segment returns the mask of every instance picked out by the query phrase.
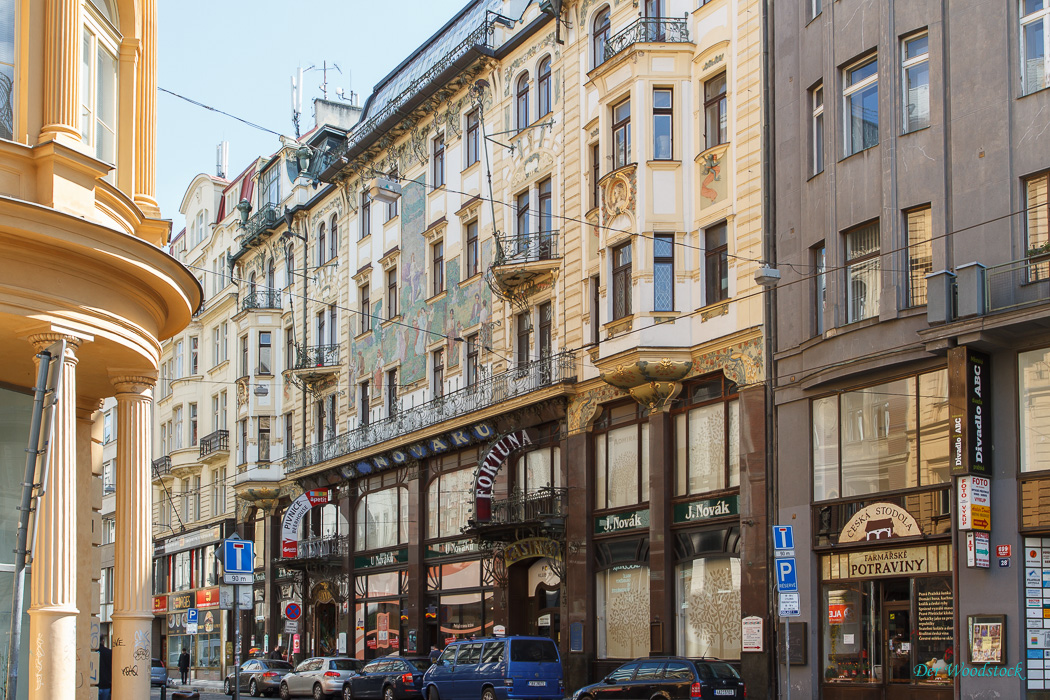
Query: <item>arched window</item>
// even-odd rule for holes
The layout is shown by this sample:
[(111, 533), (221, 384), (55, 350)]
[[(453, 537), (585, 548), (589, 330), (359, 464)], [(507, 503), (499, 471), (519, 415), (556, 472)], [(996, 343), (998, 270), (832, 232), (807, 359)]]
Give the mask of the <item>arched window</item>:
[(523, 129), (529, 125), (529, 85), (528, 87), (529, 77), (527, 72), (521, 75), (517, 82), (516, 103), (517, 129)]
[(326, 254), (326, 228), (323, 221), (319, 226), (318, 231), (318, 240), (317, 244), (318, 258), (318, 265), (323, 265), (326, 260), (325, 256)]
[(330, 244), (329, 253), (329, 258), (333, 259), (337, 256), (339, 247), (338, 232), (337, 217), (334, 213), (330, 219), (329, 230), (330, 228), (329, 235)]
[(81, 137), (84, 143), (91, 147), (96, 158), (110, 164), (116, 164), (117, 94), (117, 56), (121, 38), (113, 28), (118, 25), (117, 16), (108, 0), (87, 0), (81, 13), (83, 18), (80, 57), (80, 113), (79, 117)]
[(537, 85), (538, 99), (538, 118), (551, 113), (551, 57), (547, 56), (541, 60), (538, 69)]
[(275, 263), (273, 258), (271, 257), (268, 262), (267, 271), (267, 288), (271, 291), (276, 288), (275, 281)]
[(610, 34), (610, 12), (608, 8), (605, 8), (596, 15), (593, 25), (593, 66), (596, 67), (602, 64), (605, 59), (605, 50)]
[(257, 290), (256, 273), (252, 272), (249, 278), (249, 296), (253, 304), (255, 303), (255, 298)]

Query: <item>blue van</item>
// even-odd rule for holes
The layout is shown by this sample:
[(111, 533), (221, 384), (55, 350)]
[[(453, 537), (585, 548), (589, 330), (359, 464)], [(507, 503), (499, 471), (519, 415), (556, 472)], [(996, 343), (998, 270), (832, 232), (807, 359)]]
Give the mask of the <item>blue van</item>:
[(423, 677), (423, 695), (425, 700), (560, 700), (564, 697), (563, 669), (557, 646), (550, 638), (542, 637), (511, 636), (507, 637), (461, 640), (449, 644)]

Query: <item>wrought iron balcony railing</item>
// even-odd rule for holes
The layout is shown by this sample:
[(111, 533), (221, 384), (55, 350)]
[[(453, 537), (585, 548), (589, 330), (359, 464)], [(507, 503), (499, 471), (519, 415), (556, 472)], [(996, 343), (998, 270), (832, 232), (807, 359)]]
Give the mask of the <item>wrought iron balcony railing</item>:
[(576, 380), (576, 359), (574, 353), (564, 352), (527, 363), (411, 408), (400, 407), (394, 416), (367, 424), (325, 441), (290, 453), (285, 460), (286, 474), (332, 459), (343, 456), (448, 420), (465, 415), (550, 386)]
[(542, 487), (531, 491), (513, 493), (509, 498), (492, 501), (490, 524), (512, 524), (542, 521), (565, 518), (568, 510), (568, 489), (557, 487)]
[(686, 43), (690, 42), (687, 19), (652, 18), (643, 17), (608, 39), (604, 47), (604, 60), (608, 60), (635, 43), (657, 42), (670, 43)]
[(402, 113), (408, 103), (446, 71), (465, 58), (470, 51), (478, 49), (493, 49), (495, 20), (486, 20), (446, 53), (435, 61), (427, 70), (417, 77), (401, 92), (391, 99), (371, 117), (354, 127), (343, 146), (323, 154), (320, 171), (324, 171), (337, 161), (379, 134), (379, 127), (390, 118)]
[(996, 313), (1034, 304), (1050, 302), (1050, 253), (1044, 253), (1001, 265), (988, 267), (984, 271), (986, 313)]
[(268, 203), (261, 206), (248, 220), (245, 225), (242, 241), (242, 248), (253, 247), (259, 243), (261, 236), (277, 227), (281, 219), (278, 213), (276, 204)]
[(224, 451), (229, 452), (229, 432), (226, 430), (217, 430), (212, 433), (200, 439), (199, 443), (200, 449), (200, 458), (202, 459), (217, 452)]
[(345, 535), (341, 536), (333, 535), (324, 535), (300, 540), (297, 545), (297, 559), (310, 559), (333, 558), (341, 559), (347, 557), (349, 553), (349, 537)]
[(282, 309), (281, 291), (268, 289), (260, 291), (250, 292), (243, 297), (241, 306), (242, 310), (246, 311), (254, 309)]
[(553, 230), (531, 233), (522, 235), (502, 236), (497, 238), (497, 250), (495, 264), (500, 265), (535, 262), (543, 260), (555, 260), (560, 259), (558, 244), (559, 231)]
[(337, 366), (339, 362), (339, 344), (306, 346), (296, 346), (296, 363), (294, 369), (298, 370)]
[(171, 474), (171, 460), (169, 456), (164, 456), (157, 459), (153, 460), (152, 465), (154, 478), (157, 478)]

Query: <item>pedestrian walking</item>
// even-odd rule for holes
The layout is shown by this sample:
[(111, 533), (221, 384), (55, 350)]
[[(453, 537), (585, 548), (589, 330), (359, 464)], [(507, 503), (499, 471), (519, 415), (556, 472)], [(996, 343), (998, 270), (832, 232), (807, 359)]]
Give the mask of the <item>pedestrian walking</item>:
[(112, 652), (103, 641), (99, 648), (98, 689), (98, 700), (110, 700), (111, 696), (112, 660)]
[(440, 655), (440, 650), (434, 645), (432, 645), (429, 655), (430, 660), (433, 664), (437, 661)]
[(181, 676), (181, 681), (182, 685), (186, 685), (188, 680), (188, 675), (190, 663), (190, 657), (187, 648), (183, 647), (182, 653), (180, 655), (178, 661), (178, 666)]

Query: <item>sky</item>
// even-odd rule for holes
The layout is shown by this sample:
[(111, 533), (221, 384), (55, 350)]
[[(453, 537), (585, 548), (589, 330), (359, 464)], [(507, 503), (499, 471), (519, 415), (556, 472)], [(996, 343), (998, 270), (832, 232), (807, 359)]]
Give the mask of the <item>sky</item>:
[[(336, 99), (335, 87), (357, 93), (362, 107), (374, 85), (465, 6), (468, 0), (252, 0), (162, 0), (158, 4), (158, 86), (288, 136), (295, 136), (291, 115), (291, 79), (300, 68), (336, 63), (342, 72), (328, 72), (329, 99)], [(163, 217), (173, 220), (172, 236), (185, 226), (179, 208), (186, 189), (198, 173), (215, 173), (217, 143), (229, 141), (229, 178), (238, 175), (256, 156), (273, 154), (279, 146), (278, 137), (184, 101), (164, 92), (157, 93), (157, 197)], [(312, 99), (321, 96), (322, 70), (304, 72), (302, 132), (313, 126)]]

